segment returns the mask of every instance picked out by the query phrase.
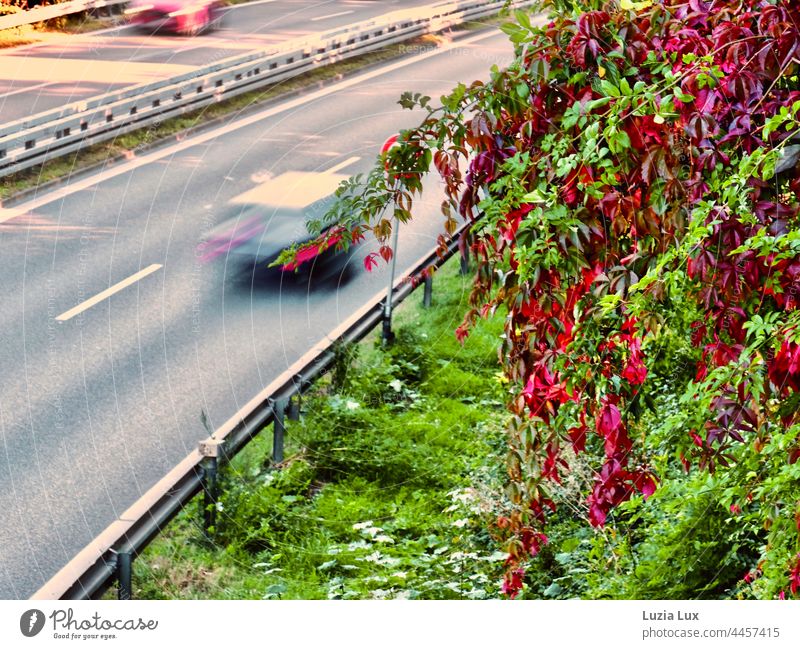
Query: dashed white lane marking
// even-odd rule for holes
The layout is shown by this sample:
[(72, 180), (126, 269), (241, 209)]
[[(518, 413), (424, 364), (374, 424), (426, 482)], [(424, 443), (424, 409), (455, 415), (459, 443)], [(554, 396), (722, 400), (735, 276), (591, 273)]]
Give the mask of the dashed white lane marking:
[(82, 303), (56, 317), (57, 321), (63, 322), (70, 319), (136, 282), (162, 268), (162, 264), (153, 264), (121, 281)]
[(346, 167), (356, 162), (361, 159), (360, 156), (353, 156), (335, 165), (329, 169), (325, 170), (323, 173), (333, 174)]
[(310, 19), (311, 22), (321, 21), (324, 20), (349, 14), (354, 13), (353, 9), (352, 10), (344, 11), (326, 15), (322, 16), (315, 17)]

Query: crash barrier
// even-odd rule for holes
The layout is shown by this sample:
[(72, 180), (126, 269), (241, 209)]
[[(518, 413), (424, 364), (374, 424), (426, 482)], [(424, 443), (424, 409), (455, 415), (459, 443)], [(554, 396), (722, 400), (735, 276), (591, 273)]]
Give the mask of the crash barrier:
[[(213, 527), (218, 495), (216, 485), (218, 469), (230, 461), (244, 446), (269, 425), (273, 425), (273, 461), (276, 465), (283, 461), (284, 448), (285, 416), (297, 416), (299, 409), (298, 398), (334, 364), (342, 345), (359, 341), (383, 322), (385, 299), (377, 297), (316, 345), (247, 404), (165, 476), (31, 597), (36, 600), (59, 599), (97, 599), (116, 581), (119, 599), (130, 599), (132, 595), (132, 562), (170, 521), (197, 495), (203, 492), (202, 507), (206, 532)], [(470, 226), (465, 224), (453, 237), (445, 251), (437, 249), (418, 261), (405, 276), (394, 284), (392, 303), (397, 304), (406, 298), (422, 283), (425, 288), (423, 305), (430, 305), (432, 286), (432, 271), (444, 264), (458, 250), (465, 250), (459, 243)], [(462, 255), (462, 273), (466, 259)]]
[(126, 4), (130, 0), (74, 0), (67, 2), (48, 5), (39, 5), (27, 10), (0, 16), (0, 30), (10, 29), (26, 25), (33, 24), (77, 13)]
[[(438, 32), (463, 22), (496, 13), (509, 4), (505, 1), (458, 0), (392, 12), (366, 22), (331, 31), (321, 35), (286, 42), (274, 50), (234, 56), (167, 79), (137, 85), (100, 95), (0, 125), (0, 177), (40, 164), (49, 160), (150, 125), (301, 74), (318, 67), (375, 50), (425, 34)], [(516, 8), (531, 6), (535, 3), (531, 0), (511, 3)]]

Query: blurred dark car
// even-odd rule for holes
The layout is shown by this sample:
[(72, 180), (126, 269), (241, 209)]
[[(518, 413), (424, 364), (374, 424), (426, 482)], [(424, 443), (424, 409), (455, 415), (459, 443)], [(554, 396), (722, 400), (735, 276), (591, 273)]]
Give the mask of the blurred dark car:
[[(234, 216), (223, 221), (205, 235), (197, 250), (198, 257), (205, 262), (221, 256), (228, 258), (235, 256), (250, 264), (267, 265), (274, 261), (285, 248), (310, 242), (315, 238), (308, 230), (309, 221), (322, 217), (332, 203), (335, 190), (349, 176), (333, 173), (288, 172), (276, 177), (235, 198), (232, 202)], [(335, 229), (328, 229), (325, 249), (311, 247), (303, 249), (298, 256), (298, 262), (310, 261), (327, 252), (335, 253), (335, 244), (339, 239)]]
[(129, 21), (139, 29), (148, 33), (159, 32), (167, 32), (177, 34), (193, 35), (221, 25), (225, 4), (223, 0), (135, 0), (125, 12), (129, 17)]

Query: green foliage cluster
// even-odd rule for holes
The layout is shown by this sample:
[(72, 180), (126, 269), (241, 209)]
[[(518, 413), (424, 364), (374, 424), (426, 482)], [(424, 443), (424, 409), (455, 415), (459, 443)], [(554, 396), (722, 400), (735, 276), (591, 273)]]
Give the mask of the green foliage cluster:
[[(499, 597), (505, 554), (495, 534), (494, 521), (505, 512), (502, 467), (505, 443), (499, 411), (509, 386), (498, 381), (496, 352), (499, 321), (482, 322), (462, 347), (451, 334), (460, 312), (462, 280), (448, 271), (436, 278), (436, 307), (430, 312), (414, 309), (397, 330), (397, 343), (386, 350), (366, 344), (340, 350), (341, 361), (305, 403), (302, 422), (290, 422), (289, 436), (295, 453), (277, 470), (269, 465), (269, 435), (252, 443), (225, 473), (216, 529), (211, 540), (202, 533), (197, 507), (191, 507), (135, 562), (137, 598), (225, 598), (362, 599), (367, 598), (478, 599)], [(655, 401), (640, 423), (652, 435), (663, 434), (655, 460), (665, 481), (650, 499), (634, 498), (613, 511), (606, 526), (598, 530), (585, 525), (586, 507), (579, 496), (594, 479), (590, 465), (578, 458), (553, 495), (558, 507), (548, 530), (549, 540), (530, 567), (522, 597), (536, 599), (669, 599), (766, 597), (761, 579), (748, 584), (742, 578), (756, 564), (768, 536), (757, 524), (742, 525), (741, 515), (732, 513), (725, 490), (735, 488), (740, 478), (731, 474), (684, 473), (669, 467), (673, 444), (663, 422), (682, 408), (673, 387), (681, 385), (680, 367), (693, 368), (695, 352), (677, 335), (665, 338), (651, 377)], [(745, 516), (758, 517), (754, 504), (740, 503)], [(676, 308), (675, 319), (692, 316)]]
[[(399, 142), (366, 177), (343, 184), (328, 219), (358, 239), (368, 232), (385, 245), (392, 229), (384, 208), (392, 205), (400, 222), (409, 219), (425, 173), (435, 168), (446, 189), (443, 230), (452, 233), (459, 215), (472, 224), (470, 247), (479, 264), (466, 318), (455, 334), (463, 340), (476, 320), (500, 307), (508, 311), (500, 360), (510, 384), (507, 495), (517, 508), (497, 521), (506, 534), (509, 557), (504, 592), (513, 597), (536, 591), (543, 582), (536, 558), (561, 522), (565, 506), (598, 529), (615, 524), (608, 534), (628, 539), (628, 553), (646, 575), (642, 584), (663, 582), (648, 566), (660, 546), (700, 567), (712, 553), (722, 564), (719, 570), (702, 568), (702, 583), (689, 575), (669, 593), (724, 594), (787, 597), (800, 595), (800, 115), (800, 16), (797, 3), (769, 0), (686, 2), (682, 0), (551, 0), (551, 21), (540, 27), (525, 10), (503, 27), (515, 47), (515, 61), (506, 69), (493, 68), (489, 80), (458, 85), (437, 104), (419, 93), (406, 92), (398, 103), (428, 112), (420, 125), (401, 134)], [(635, 507), (661, 489), (678, 504), (707, 486), (710, 496), (677, 517), (666, 503), (661, 516), (696, 532), (698, 546), (687, 555), (656, 514), (634, 519), (661, 540), (658, 547), (627, 533)], [(579, 467), (589, 474), (566, 500), (557, 496)], [(624, 551), (616, 541), (602, 555)], [(683, 478), (683, 471), (701, 471), (701, 477)]]

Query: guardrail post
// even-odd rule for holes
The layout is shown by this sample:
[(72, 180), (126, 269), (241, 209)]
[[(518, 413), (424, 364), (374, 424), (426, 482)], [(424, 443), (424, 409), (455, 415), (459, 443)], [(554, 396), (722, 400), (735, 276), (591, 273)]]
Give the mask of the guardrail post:
[(393, 299), (394, 282), (398, 244), (399, 226), (399, 221), (395, 216), (394, 223), (393, 241), (392, 248), (393, 252), (390, 264), (390, 272), (386, 299), (384, 303), (384, 308), (382, 334), (382, 344), (385, 346), (390, 344), (394, 341), (395, 336), (391, 328), (391, 323), (393, 307), (392, 303)]
[(432, 274), (428, 273), (425, 275), (424, 284), (423, 307), (430, 308), (432, 303), (432, 293), (433, 279)]
[(395, 335), (391, 328), (391, 309), (387, 309), (388, 313), (385, 312), (382, 322), (382, 343), (384, 346), (389, 345), (394, 341)]
[(288, 414), (287, 415), (289, 420), (294, 421), (299, 421), (300, 417), (301, 403), (301, 395), (299, 394), (289, 400)]
[(119, 600), (132, 600), (132, 564), (133, 558), (131, 552), (121, 552), (117, 554), (117, 565), (118, 597)]
[(203, 491), (203, 498), (202, 502), (204, 531), (208, 535), (212, 533), (216, 523), (216, 517), (218, 494), (218, 460), (221, 441), (212, 438), (200, 442), (199, 451), (203, 458), (201, 462), (201, 483)]
[(288, 404), (288, 400), (284, 399), (277, 399), (273, 405), (274, 420), (273, 427), (273, 463), (278, 464), (282, 462), (284, 458), (284, 441), (286, 428), (285, 425), (285, 416)]

